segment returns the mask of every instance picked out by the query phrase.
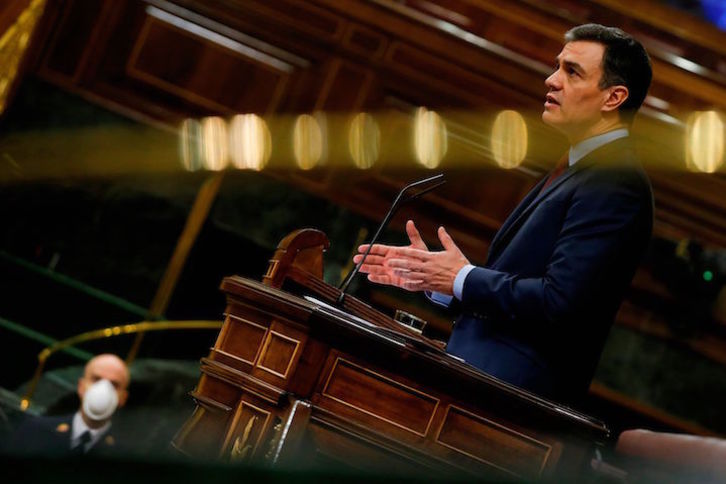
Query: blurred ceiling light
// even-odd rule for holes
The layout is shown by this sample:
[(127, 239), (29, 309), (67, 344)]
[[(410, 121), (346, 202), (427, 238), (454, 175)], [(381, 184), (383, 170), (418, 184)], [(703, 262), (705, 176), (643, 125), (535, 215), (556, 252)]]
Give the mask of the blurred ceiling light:
[(309, 170), (318, 165), (322, 158), (324, 146), (324, 139), (322, 130), (320, 124), (316, 118), (308, 114), (304, 114), (297, 117), (293, 131), (293, 148), (296, 161), (299, 167), (304, 170)]
[(229, 141), (232, 164), (239, 169), (249, 169), (257, 171), (262, 170), (266, 165), (271, 153), (271, 136), (266, 122), (260, 117), (254, 114), (235, 115), (231, 122)]
[(359, 168), (364, 169), (368, 169), (372, 167), (379, 156), (381, 139), (380, 130), (376, 122), (371, 115), (364, 113), (360, 113), (353, 118), (350, 126), (348, 139), (350, 153), (355, 164)]
[(528, 134), (526, 124), (521, 114), (512, 110), (506, 110), (499, 113), (496, 117), (492, 128), (491, 145), (492, 152), (496, 163), (502, 168), (509, 169), (519, 166), (526, 156), (528, 147)]
[(186, 119), (182, 124), (180, 128), (179, 145), (180, 151), (180, 155), (183, 167), (188, 171), (196, 171), (202, 168), (201, 133), (201, 125), (196, 119)]
[(435, 111), (430, 111), (423, 107), (417, 109), (414, 120), (414, 145), (416, 157), (421, 164), (426, 167), (432, 169), (437, 167), (447, 151), (447, 130), (445, 122), (442, 119)]
[(714, 110), (705, 112), (696, 112), (690, 116), (687, 123), (686, 142), (686, 164), (689, 169), (709, 173), (713, 173), (723, 165), (724, 145), (724, 124), (719, 115)]
[(207, 117), (202, 119), (201, 126), (202, 137), (201, 135), (204, 168), (214, 171), (219, 171), (225, 168), (228, 163), (227, 140), (227, 127), (225, 121), (220, 117)]

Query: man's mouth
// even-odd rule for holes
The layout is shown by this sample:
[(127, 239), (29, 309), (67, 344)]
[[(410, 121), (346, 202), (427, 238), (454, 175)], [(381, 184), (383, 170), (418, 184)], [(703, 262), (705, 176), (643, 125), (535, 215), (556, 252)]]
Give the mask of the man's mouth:
[(547, 94), (546, 96), (546, 100), (545, 104), (558, 105), (560, 104), (555, 97), (551, 94)]

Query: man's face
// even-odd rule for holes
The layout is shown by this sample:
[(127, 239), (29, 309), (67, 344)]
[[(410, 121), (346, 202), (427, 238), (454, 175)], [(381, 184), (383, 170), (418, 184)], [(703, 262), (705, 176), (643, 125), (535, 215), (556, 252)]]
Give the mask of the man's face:
[(129, 381), (128, 371), (123, 361), (112, 355), (101, 355), (96, 357), (87, 364), (83, 377), (79, 379), (77, 391), (80, 398), (82, 400), (87, 389), (96, 382), (102, 379), (108, 380), (114, 387), (118, 396), (119, 407), (124, 405), (128, 396), (127, 388)]
[(548, 91), (542, 115), (543, 122), (563, 132), (573, 143), (596, 133), (590, 132), (601, 119), (603, 106), (609, 95), (609, 89), (600, 89), (599, 84), (603, 74), (602, 61), (605, 48), (603, 44), (590, 41), (574, 41), (566, 44), (557, 58), (557, 69), (545, 81)]

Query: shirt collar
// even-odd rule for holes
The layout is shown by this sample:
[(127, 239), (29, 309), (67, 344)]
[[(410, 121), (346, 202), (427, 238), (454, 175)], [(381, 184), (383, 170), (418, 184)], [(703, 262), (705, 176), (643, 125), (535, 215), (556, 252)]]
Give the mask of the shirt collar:
[(96, 429), (93, 429), (87, 426), (79, 410), (74, 415), (71, 428), (72, 428), (71, 439), (71, 448), (75, 446), (79, 441), (80, 437), (85, 431), (90, 431), (91, 439), (87, 444), (86, 449), (89, 449), (94, 446), (101, 437), (108, 431), (111, 426), (111, 421), (109, 421), (101, 427)]
[(590, 153), (600, 147), (615, 140), (629, 136), (629, 132), (627, 128), (619, 128), (605, 133), (588, 138), (576, 144), (570, 148), (568, 158), (569, 166), (572, 166)]

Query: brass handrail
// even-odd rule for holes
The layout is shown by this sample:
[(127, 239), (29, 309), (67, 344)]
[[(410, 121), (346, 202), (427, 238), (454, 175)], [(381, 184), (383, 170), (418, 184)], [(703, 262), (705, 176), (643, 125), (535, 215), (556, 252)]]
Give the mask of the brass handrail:
[(98, 339), (114, 337), (126, 334), (144, 333), (148, 331), (187, 329), (220, 329), (223, 322), (202, 320), (189, 320), (187, 321), (158, 321), (152, 322), (146, 321), (108, 327), (82, 333), (57, 342), (43, 349), (38, 355), (38, 365), (24, 397), (20, 403), (20, 409), (24, 411), (29, 408), (30, 402), (42, 374), (47, 359), (53, 354), (65, 348), (81, 343)]

